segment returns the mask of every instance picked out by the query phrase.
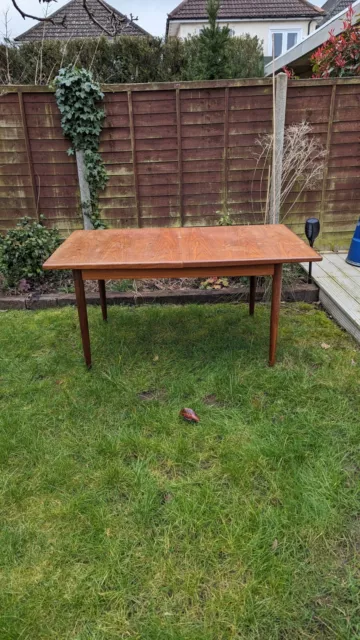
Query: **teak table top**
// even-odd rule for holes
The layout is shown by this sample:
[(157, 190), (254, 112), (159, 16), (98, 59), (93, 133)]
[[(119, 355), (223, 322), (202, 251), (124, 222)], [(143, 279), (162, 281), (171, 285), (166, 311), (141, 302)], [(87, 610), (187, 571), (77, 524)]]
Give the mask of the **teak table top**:
[(164, 228), (81, 231), (74, 231), (44, 264), (44, 269), (54, 270), (67, 269), (78, 270), (105, 269), (180, 269), (194, 267), (214, 267), (242, 265), (278, 264), (283, 263), (320, 261), (321, 257), (302, 240), (284, 225), (249, 226)]

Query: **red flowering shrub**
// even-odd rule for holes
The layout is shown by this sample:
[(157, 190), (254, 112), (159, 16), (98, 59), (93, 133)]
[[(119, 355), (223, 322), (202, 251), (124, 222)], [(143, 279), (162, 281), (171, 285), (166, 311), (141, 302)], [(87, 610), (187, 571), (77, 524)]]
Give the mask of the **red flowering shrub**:
[(289, 80), (298, 79), (298, 78), (296, 75), (294, 70), (293, 69), (286, 66), (284, 66), (282, 70), (287, 76)]
[(337, 36), (331, 30), (329, 39), (313, 54), (310, 60), (313, 65), (313, 78), (320, 78), (360, 76), (360, 27), (353, 24), (354, 11), (351, 5), (347, 13), (346, 18), (343, 24), (344, 28), (342, 33)]

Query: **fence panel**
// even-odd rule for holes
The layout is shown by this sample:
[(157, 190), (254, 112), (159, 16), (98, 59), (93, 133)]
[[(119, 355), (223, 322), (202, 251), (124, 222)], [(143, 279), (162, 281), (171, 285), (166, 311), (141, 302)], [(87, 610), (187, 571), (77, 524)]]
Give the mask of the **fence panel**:
[[(216, 224), (222, 215), (229, 214), (237, 224), (263, 223), (268, 190), (269, 158), (260, 157), (259, 137), (272, 132), (272, 79), (104, 86), (106, 120), (99, 145), (109, 176), (108, 186), (99, 199), (103, 218), (111, 227), (128, 227), (206, 225)], [(5, 87), (0, 98), (0, 230), (10, 229), (25, 214), (35, 219), (42, 214), (65, 235), (82, 225), (75, 159), (67, 154), (70, 143), (63, 137), (59, 113), (53, 93), (45, 87)], [(311, 215), (321, 218), (322, 226), (321, 244), (324, 248), (347, 247), (360, 211), (360, 80), (354, 79), (289, 81), (288, 89), (286, 125), (307, 121), (328, 152), (324, 179), (317, 189), (300, 194), (295, 186), (283, 209), (284, 222), (301, 234), (305, 219)]]

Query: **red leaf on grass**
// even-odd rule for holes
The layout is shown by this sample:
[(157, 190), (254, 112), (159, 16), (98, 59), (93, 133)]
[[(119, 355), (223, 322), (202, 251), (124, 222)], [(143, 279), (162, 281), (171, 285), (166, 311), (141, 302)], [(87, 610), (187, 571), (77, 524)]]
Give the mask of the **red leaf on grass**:
[(180, 411), (180, 416), (185, 420), (189, 422), (193, 422), (198, 423), (200, 422), (200, 418), (197, 415), (192, 409), (188, 408), (185, 408)]

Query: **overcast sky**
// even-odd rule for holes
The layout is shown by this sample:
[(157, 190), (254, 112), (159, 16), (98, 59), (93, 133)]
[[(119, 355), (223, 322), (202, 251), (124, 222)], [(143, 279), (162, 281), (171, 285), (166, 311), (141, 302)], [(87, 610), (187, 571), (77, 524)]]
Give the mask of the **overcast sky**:
[[(167, 15), (169, 12), (179, 4), (180, 0), (109, 0), (109, 3), (125, 14), (132, 14), (139, 17), (138, 23), (146, 30), (152, 34), (160, 36), (164, 35)], [(31, 20), (23, 20), (12, 5), (10, 0), (0, 0), (1, 16), (1, 32), (4, 32), (3, 23), (4, 21), (3, 16), (6, 9), (9, 9), (9, 29), (13, 38), (32, 26), (35, 22)], [(38, 0), (17, 0), (17, 3), (26, 11), (35, 15), (41, 15), (41, 6)], [(52, 12), (65, 4), (67, 0), (59, 0), (56, 2), (52, 2), (50, 6), (53, 7)], [(313, 2), (320, 6), (324, 4), (325, 0), (320, 0)]]

